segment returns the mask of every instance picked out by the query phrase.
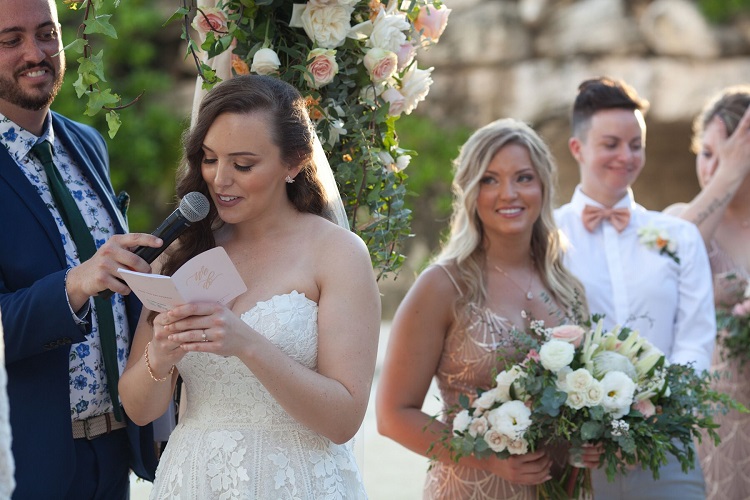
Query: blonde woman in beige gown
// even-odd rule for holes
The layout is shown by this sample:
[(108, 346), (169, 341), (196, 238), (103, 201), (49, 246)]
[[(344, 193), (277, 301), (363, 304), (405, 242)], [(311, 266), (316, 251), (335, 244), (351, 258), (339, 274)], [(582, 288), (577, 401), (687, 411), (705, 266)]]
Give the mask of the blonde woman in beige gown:
[[(750, 85), (727, 88), (709, 101), (694, 123), (694, 134), (692, 148), (697, 155), (696, 166), (701, 192), (691, 203), (673, 205), (666, 210), (693, 222), (697, 225), (706, 243), (714, 277), (714, 296), (717, 309), (730, 309), (741, 297), (748, 282), (750, 266), (750, 156)], [(721, 445), (715, 446), (705, 438), (697, 448), (705, 478), (707, 498), (715, 500), (742, 500), (750, 498), (750, 415), (733, 411), (725, 415), (716, 415), (715, 420), (720, 426)], [(714, 383), (714, 388), (729, 395), (746, 406), (750, 405), (750, 361), (743, 366), (735, 359), (726, 359), (722, 352), (721, 339), (726, 332), (718, 332), (718, 345), (714, 351), (711, 372), (720, 372), (721, 378)]]
[[(545, 449), (507, 459), (463, 457), (456, 463), (439, 439), (453, 426), (451, 411), (461, 394), (475, 397), (477, 388), (491, 388), (494, 374), (503, 369), (497, 354), (517, 360), (525, 354), (511, 350), (510, 333), (513, 328), (526, 329), (530, 317), (543, 320), (550, 326), (558, 324), (573, 306), (576, 296), (583, 297), (579, 282), (560, 265), (560, 244), (552, 213), (555, 166), (547, 147), (531, 128), (518, 121), (507, 119), (494, 122), (476, 131), (463, 147), (455, 164), (454, 192), (455, 196), (450, 238), (435, 262), (420, 275), (395, 314), (376, 400), (378, 430), (411, 451), (434, 459), (424, 486), (424, 499), (536, 499), (536, 486), (552, 477), (554, 460)], [(421, 410), (432, 378), (436, 377), (445, 411), (438, 420)]]

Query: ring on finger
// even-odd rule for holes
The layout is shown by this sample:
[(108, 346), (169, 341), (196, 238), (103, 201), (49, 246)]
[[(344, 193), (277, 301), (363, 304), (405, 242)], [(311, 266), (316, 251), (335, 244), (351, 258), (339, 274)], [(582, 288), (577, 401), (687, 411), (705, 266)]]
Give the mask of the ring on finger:
[(201, 339), (202, 337), (202, 342), (208, 342), (208, 340), (207, 335), (205, 330), (202, 331)]

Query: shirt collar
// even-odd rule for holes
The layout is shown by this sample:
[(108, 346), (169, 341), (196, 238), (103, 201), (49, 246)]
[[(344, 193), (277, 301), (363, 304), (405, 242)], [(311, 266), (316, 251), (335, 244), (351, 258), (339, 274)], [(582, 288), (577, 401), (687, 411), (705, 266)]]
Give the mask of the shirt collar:
[[(604, 205), (596, 201), (583, 193), (580, 183), (575, 189), (574, 193), (570, 202), (576, 212), (580, 215), (586, 205), (592, 205), (598, 207), (604, 207)], [(617, 202), (612, 208), (628, 208), (634, 210), (636, 206), (633, 193), (631, 188), (628, 188), (626, 195)]]
[(14, 122), (0, 113), (0, 136), (2, 136), (2, 143), (6, 148), (11, 156), (19, 163), (29, 154), (34, 145), (45, 140), (50, 142), (53, 146), (55, 137), (52, 122), (53, 118), (52, 113), (48, 111), (42, 134), (38, 137)]

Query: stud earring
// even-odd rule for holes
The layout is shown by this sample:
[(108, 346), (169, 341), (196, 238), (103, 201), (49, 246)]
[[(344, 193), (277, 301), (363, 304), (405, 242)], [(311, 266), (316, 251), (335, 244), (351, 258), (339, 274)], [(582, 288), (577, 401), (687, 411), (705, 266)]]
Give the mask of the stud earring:
[(288, 174), (285, 178), (285, 182), (289, 184), (293, 183), (296, 181), (289, 175)]

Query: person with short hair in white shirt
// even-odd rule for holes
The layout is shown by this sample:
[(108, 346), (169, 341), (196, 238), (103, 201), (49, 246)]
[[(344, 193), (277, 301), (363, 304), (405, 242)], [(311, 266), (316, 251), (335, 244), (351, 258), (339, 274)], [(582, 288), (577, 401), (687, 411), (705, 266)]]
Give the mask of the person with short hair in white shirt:
[[(637, 330), (663, 352), (672, 363), (691, 363), (698, 372), (709, 369), (716, 333), (711, 272), (704, 244), (696, 225), (659, 212), (647, 210), (635, 202), (631, 187), (644, 166), (646, 125), (643, 116), (649, 104), (624, 82), (601, 76), (581, 83), (573, 108), (572, 129), (569, 148), (580, 167), (580, 181), (570, 202), (555, 211), (558, 225), (569, 241), (564, 264), (583, 283), (591, 313), (604, 314), (605, 328), (621, 325)], [(651, 471), (637, 467), (609, 483), (602, 467), (592, 473), (595, 499), (705, 499), (703, 474), (698, 463), (687, 473), (682, 472), (678, 461), (669, 454), (669, 461), (660, 471), (660, 480), (654, 480)]]

